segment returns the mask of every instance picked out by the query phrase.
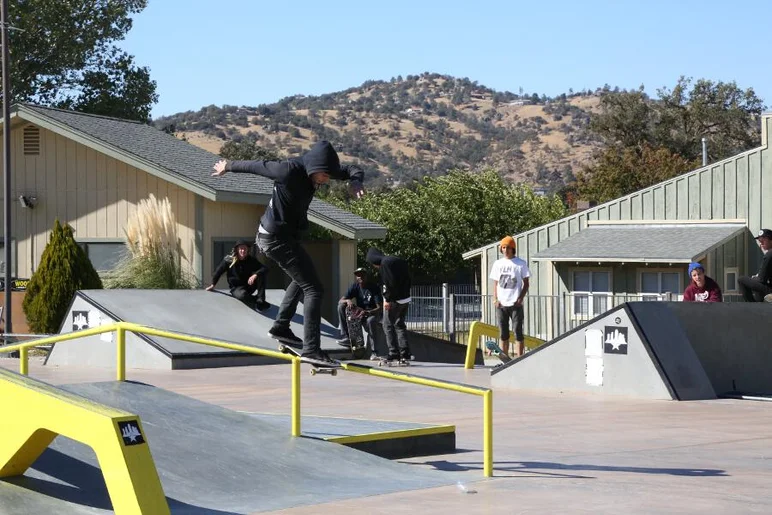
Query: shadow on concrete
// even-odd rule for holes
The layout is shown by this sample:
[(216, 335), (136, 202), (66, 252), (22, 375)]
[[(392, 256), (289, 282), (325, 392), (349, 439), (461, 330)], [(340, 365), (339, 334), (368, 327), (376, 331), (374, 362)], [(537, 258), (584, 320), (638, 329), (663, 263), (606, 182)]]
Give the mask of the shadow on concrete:
[[(513, 472), (572, 478), (592, 478), (592, 476), (554, 473), (541, 471), (552, 471), (581, 472), (585, 471), (620, 472), (696, 477), (724, 477), (728, 476), (725, 470), (716, 469), (682, 468), (638, 467), (605, 465), (579, 464), (569, 464), (549, 462), (519, 461), (512, 462), (494, 462), (494, 475), (500, 476), (502, 472)], [(452, 472), (459, 472), (483, 469), (483, 462), (453, 462), (444, 460), (415, 463), (411, 465), (429, 465), (438, 470)]]

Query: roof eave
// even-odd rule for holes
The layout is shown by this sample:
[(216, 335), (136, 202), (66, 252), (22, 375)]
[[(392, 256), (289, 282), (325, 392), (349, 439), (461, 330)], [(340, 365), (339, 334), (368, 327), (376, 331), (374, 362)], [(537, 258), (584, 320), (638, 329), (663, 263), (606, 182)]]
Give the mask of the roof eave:
[(583, 256), (581, 257), (533, 257), (530, 261), (545, 261), (567, 263), (575, 262), (576, 263), (680, 263), (690, 263), (694, 258), (677, 257), (667, 258), (669, 257), (643, 258), (639, 256), (623, 257), (589, 257)]
[(201, 196), (210, 200), (216, 200), (216, 193), (214, 189), (175, 173), (131, 153), (92, 137), (65, 124), (39, 114), (23, 105), (17, 105), (15, 115), (22, 119), (70, 139), (127, 164)]

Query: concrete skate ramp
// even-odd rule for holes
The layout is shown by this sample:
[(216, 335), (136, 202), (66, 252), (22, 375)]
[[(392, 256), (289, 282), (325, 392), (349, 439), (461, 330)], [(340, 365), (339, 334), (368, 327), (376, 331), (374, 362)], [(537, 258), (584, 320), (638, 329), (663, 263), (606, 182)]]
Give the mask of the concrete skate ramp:
[[(266, 290), (266, 299), (272, 306), (264, 312), (254, 311), (226, 293), (200, 290), (85, 290), (77, 292), (64, 319), (60, 334), (120, 321), (125, 321), (178, 333), (189, 334), (226, 342), (276, 349), (279, 343), (267, 335), (278, 313), (278, 307), (284, 296), (284, 290)], [(275, 359), (167, 338), (127, 333), (126, 359), (128, 368), (163, 369), (181, 369), (285, 363)], [(80, 339), (54, 346), (46, 363), (52, 365), (84, 365), (113, 368), (116, 364), (115, 344), (111, 333)], [(463, 363), (466, 347), (427, 336), (411, 333), (411, 348), (416, 361), (451, 363)], [(321, 331), (321, 346), (336, 359), (351, 359), (350, 351), (336, 343), (339, 333), (337, 328), (322, 318)], [(303, 338), (303, 306), (300, 302), (290, 328), (298, 337)], [(376, 340), (377, 353), (383, 357), (387, 354), (384, 332), (379, 329)], [(482, 353), (478, 350), (477, 362), (482, 364)]]
[(715, 391), (719, 395), (731, 392), (766, 394), (772, 393), (772, 373), (769, 368), (772, 363), (772, 305), (765, 303), (675, 303), (651, 302), (647, 303), (631, 303), (630, 308), (650, 342), (657, 347), (659, 358), (667, 363), (667, 358), (664, 353), (670, 346), (669, 334), (660, 334), (660, 330), (666, 327), (683, 334), (690, 343)]
[[(121, 321), (228, 342), (276, 349), (278, 342), (267, 335), (278, 312), (278, 306), (284, 294), (284, 290), (267, 290), (266, 299), (273, 306), (264, 312), (254, 311), (229, 295), (201, 290), (85, 290), (77, 292), (65, 318), (60, 333)], [(280, 363), (274, 359), (166, 338), (134, 335), (127, 333), (127, 368), (178, 369)], [(75, 364), (108, 367), (115, 367), (115, 347), (112, 334), (104, 334), (56, 345), (47, 359), (47, 365), (70, 365)], [(321, 328), (321, 347), (334, 355), (347, 352), (335, 343), (338, 330), (323, 318)], [(295, 334), (302, 338), (303, 332), (302, 302), (290, 325)]]
[[(276, 425), (249, 415), (228, 410), (143, 384), (127, 382), (68, 385), (61, 388), (88, 398), (139, 415), (172, 513), (217, 515), (251, 513), (374, 495), (446, 485), (452, 482), (443, 473), (394, 462), (337, 444), (310, 438), (293, 438), (283, 425)], [(112, 513), (112, 508), (93, 450), (71, 440), (59, 437), (24, 476), (0, 482), (0, 512), (22, 514)]]
[(688, 335), (680, 325), (680, 319), (668, 310), (665, 302), (639, 302), (620, 305), (554, 340), (492, 372), (492, 384), (495, 388), (532, 389), (556, 392), (584, 392), (652, 399), (673, 399), (688, 400), (716, 398), (716, 394), (698, 356), (692, 348)]

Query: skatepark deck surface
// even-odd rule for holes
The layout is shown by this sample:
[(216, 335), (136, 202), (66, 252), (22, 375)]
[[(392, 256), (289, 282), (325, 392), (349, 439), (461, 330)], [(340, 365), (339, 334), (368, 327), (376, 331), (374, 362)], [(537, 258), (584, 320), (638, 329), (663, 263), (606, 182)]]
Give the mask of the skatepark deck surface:
[[(440, 486), (422, 486), (380, 494), (361, 490), (349, 496), (330, 497), (321, 492), (278, 505), (283, 491), (272, 491), (254, 482), (242, 495), (268, 498), (258, 511), (278, 510), (289, 515), (353, 512), (402, 514), (489, 513), (768, 513), (772, 495), (768, 487), (772, 477), (772, 403), (726, 399), (682, 402), (603, 397), (589, 394), (540, 393), (526, 390), (494, 392), (494, 478), (482, 478), (482, 406), (479, 398), (356, 374), (311, 378), (304, 369), (302, 405), (303, 416), (357, 418), (456, 425), (458, 451), (452, 454), (398, 460), (412, 470), (437, 473), (447, 478)], [(289, 413), (289, 367), (285, 365), (171, 371), (128, 370), (128, 379), (143, 382), (201, 401), (244, 412)], [(72, 367), (48, 367), (32, 362), (30, 375), (53, 384), (112, 381), (114, 371)], [(420, 365), (420, 375), (485, 386), (490, 384), (490, 369), (463, 370), (460, 365)], [(46, 496), (41, 513), (62, 513), (60, 498)], [(339, 469), (327, 465), (323, 481), (335, 490)], [(17, 487), (3, 483), (3, 495), (19, 495)], [(16, 369), (18, 361), (0, 358), (0, 366)], [(225, 479), (230, 471), (227, 462), (214, 470)], [(168, 496), (179, 497), (187, 486), (180, 484), (178, 491), (166, 490)], [(195, 457), (198, 448), (180, 443), (186, 452)], [(228, 513), (228, 502), (208, 513)], [(70, 484), (58, 492), (77, 493), (78, 489)], [(185, 506), (172, 504), (173, 513), (184, 513)], [(364, 476), (358, 485), (365, 486), (371, 476)], [(248, 482), (237, 477), (240, 486)]]

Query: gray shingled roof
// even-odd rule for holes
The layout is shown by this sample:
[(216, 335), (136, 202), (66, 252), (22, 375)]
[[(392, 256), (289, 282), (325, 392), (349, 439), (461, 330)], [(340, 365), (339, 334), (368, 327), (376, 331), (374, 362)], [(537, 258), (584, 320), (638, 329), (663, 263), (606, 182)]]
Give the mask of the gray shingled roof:
[[(135, 158), (180, 179), (184, 183), (216, 193), (222, 192), (244, 193), (271, 196), (273, 181), (257, 175), (229, 173), (219, 177), (211, 177), (212, 166), (220, 157), (144, 123), (118, 119), (32, 105), (25, 104), (16, 106), (17, 112), (22, 119), (39, 117), (58, 125), (62, 125), (77, 133)], [(310, 217), (323, 219), (336, 226), (349, 232), (373, 234), (373, 231), (386, 233), (383, 226), (336, 207), (328, 203), (315, 199), (309, 210)]]
[(743, 224), (624, 224), (592, 225), (585, 229), (531, 257), (532, 260), (595, 262), (690, 262), (746, 230)]

